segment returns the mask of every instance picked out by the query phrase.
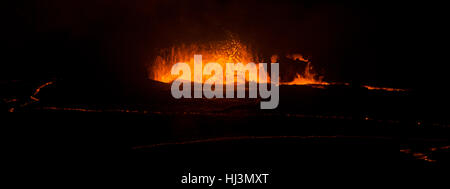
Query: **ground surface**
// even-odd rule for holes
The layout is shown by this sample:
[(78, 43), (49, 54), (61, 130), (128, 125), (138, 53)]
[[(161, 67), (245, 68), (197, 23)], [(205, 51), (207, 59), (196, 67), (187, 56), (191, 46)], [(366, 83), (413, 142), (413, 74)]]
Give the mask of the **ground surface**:
[[(271, 183), (289, 185), (301, 182), (319, 183), (324, 179), (334, 179), (343, 181), (355, 179), (371, 181), (391, 178), (400, 171), (409, 172), (432, 168), (443, 168), (448, 166), (449, 148), (449, 130), (445, 117), (436, 110), (424, 109), (427, 105), (415, 91), (401, 92), (373, 91), (363, 88), (345, 85), (328, 86), (321, 88), (310, 86), (280, 86), (280, 106), (274, 110), (259, 110), (260, 99), (190, 99), (174, 100), (169, 93), (170, 85), (151, 81), (144, 87), (129, 86), (121, 87), (105, 84), (65, 81), (58, 81), (47, 86), (34, 96), (35, 100), (29, 100), (27, 95), (17, 96), (17, 101), (3, 104), (5, 110), (15, 107), (14, 113), (7, 113), (2, 127), (8, 159), (18, 163), (7, 165), (17, 172), (28, 170), (31, 175), (35, 174), (67, 181), (95, 181), (100, 184), (112, 179), (120, 183), (129, 183), (152, 186), (156, 183), (180, 186), (177, 179), (188, 171), (200, 174), (220, 174), (238, 172), (269, 172), (273, 175)], [(360, 173), (377, 174), (376, 170), (385, 172), (384, 176), (370, 177)], [(35, 181), (46, 183), (47, 179)]]

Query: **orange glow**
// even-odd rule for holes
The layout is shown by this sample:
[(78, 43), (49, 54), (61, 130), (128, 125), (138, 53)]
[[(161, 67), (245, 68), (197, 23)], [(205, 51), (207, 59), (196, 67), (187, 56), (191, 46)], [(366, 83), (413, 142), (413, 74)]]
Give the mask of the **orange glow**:
[[(170, 83), (179, 77), (179, 75), (171, 75), (171, 69), (174, 64), (181, 62), (186, 63), (190, 66), (191, 70), (194, 70), (194, 54), (202, 55), (202, 68), (204, 68), (207, 63), (218, 63), (222, 68), (225, 73), (226, 63), (241, 63), (245, 66), (237, 68), (237, 71), (244, 71), (246, 63), (254, 62), (258, 68), (259, 59), (254, 54), (249, 47), (241, 43), (239, 40), (233, 38), (228, 40), (205, 44), (201, 44), (183, 45), (169, 49), (161, 50), (159, 54), (154, 61), (153, 66), (149, 67), (149, 77), (154, 80), (166, 83)], [(203, 83), (211, 77), (211, 75), (203, 75), (202, 80)], [(194, 81), (193, 73), (191, 78), (179, 78)], [(244, 82), (236, 79), (236, 74), (234, 75), (236, 83)], [(248, 75), (244, 81), (249, 82)], [(270, 81), (270, 77), (267, 73), (268, 79), (267, 83)], [(258, 82), (260, 81), (255, 81), (249, 80), (253, 82)], [(225, 77), (224, 72), (223, 75)]]
[(397, 92), (408, 91), (405, 89), (392, 88), (382, 87), (378, 87), (366, 85), (363, 85), (363, 87), (368, 89), (369, 90), (380, 90), (393, 92)]
[[(293, 81), (289, 82), (283, 82), (280, 84), (287, 85), (308, 85), (312, 84), (319, 85), (329, 85), (329, 83), (322, 81), (321, 77), (318, 77), (313, 71), (313, 69), (311, 65), (310, 66), (311, 62), (308, 62), (304, 71), (304, 74), (302, 75), (298, 73), (297, 72), (296, 76)], [(301, 58), (304, 60), (302, 56)]]
[[(197, 44), (185, 45), (185, 44), (167, 49), (160, 50), (159, 54), (154, 60), (153, 64), (148, 68), (149, 78), (158, 81), (165, 83), (170, 83), (179, 77), (179, 75), (171, 75), (171, 69), (174, 64), (181, 62), (186, 63), (190, 66), (191, 70), (194, 70), (194, 54), (202, 55), (202, 67), (204, 68), (205, 64), (214, 62), (222, 66), (225, 73), (226, 63), (241, 63), (245, 65), (251, 62), (255, 63), (259, 68), (258, 63), (263, 62), (261, 58), (260, 59), (253, 50), (231, 35), (230, 39), (222, 41), (206, 43), (207, 44)], [(293, 60), (297, 60), (307, 62), (307, 65), (303, 73), (304, 74), (297, 73), (296, 78), (290, 82), (280, 82), (281, 85), (306, 85), (311, 84), (328, 85), (328, 83), (322, 81), (312, 70), (311, 62), (305, 58), (300, 54), (290, 54), (285, 56)], [(272, 63), (276, 63), (279, 59), (279, 55), (272, 55), (271, 60)], [(211, 76), (209, 75), (203, 75), (202, 82), (205, 83)], [(187, 80), (194, 81), (193, 74), (191, 74), (191, 78), (179, 78)], [(269, 80), (264, 82), (270, 83), (270, 74), (268, 74), (266, 69), (266, 74)], [(235, 81), (239, 84), (245, 81), (239, 80), (235, 77)], [(248, 76), (246, 76), (245, 82), (250, 82)], [(252, 82), (260, 83), (264, 81), (257, 81), (250, 80)], [(242, 67), (237, 71), (243, 71)], [(281, 66), (284, 62), (280, 62)], [(226, 85), (225, 78), (224, 80), (223, 80)], [(226, 75), (223, 73), (224, 78)], [(283, 77), (282, 73), (279, 74)]]
[(293, 60), (297, 60), (305, 62), (309, 62), (309, 60), (305, 58), (304, 57), (302, 54), (294, 53), (295, 54), (290, 54), (286, 55), (286, 57)]

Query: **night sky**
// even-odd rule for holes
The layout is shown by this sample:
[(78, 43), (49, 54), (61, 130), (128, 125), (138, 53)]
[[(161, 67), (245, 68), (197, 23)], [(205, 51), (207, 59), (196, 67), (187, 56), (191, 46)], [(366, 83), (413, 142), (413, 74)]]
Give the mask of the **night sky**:
[[(393, 49), (400, 57), (394, 57), (389, 49), (397, 47), (397, 34), (404, 37), (405, 33), (397, 32), (386, 23), (393, 6), (379, 3), (338, 2), (318, 1), (266, 1), (256, 0), (244, 1), (240, 0), (200, 1), (121, 1), (99, 0), (82, 1), (74, 0), (58, 1), (39, 1), (13, 2), (3, 7), (1, 38), (2, 63), (1, 76), (3, 80), (19, 79), (71, 78), (93, 78), (105, 80), (138, 81), (147, 78), (146, 66), (151, 63), (157, 49), (169, 47), (175, 44), (220, 40), (229, 32), (235, 33), (245, 42), (263, 53), (293, 52), (300, 53), (312, 58), (313, 65), (324, 76), (326, 81), (338, 81), (358, 83), (369, 83), (387, 86), (413, 88), (419, 85), (416, 81), (425, 81), (419, 77), (429, 78), (437, 74), (429, 73), (415, 73), (424, 69), (421, 65), (414, 65), (401, 57), (398, 49)], [(404, 20), (400, 23), (414, 22), (414, 20)], [(438, 64), (426, 63), (434, 68)]]

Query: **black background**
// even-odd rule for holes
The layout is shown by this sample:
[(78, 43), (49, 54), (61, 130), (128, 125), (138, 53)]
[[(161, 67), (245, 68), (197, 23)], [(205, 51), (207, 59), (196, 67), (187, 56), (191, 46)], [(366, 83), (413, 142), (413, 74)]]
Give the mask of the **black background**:
[[(96, 103), (111, 91), (121, 93), (113, 88), (98, 94), (89, 90), (120, 86), (143, 87), (147, 82), (147, 66), (152, 63), (156, 50), (183, 43), (219, 40), (226, 36), (226, 31), (236, 33), (241, 39), (264, 53), (297, 52), (311, 57), (315, 68), (323, 74), (326, 81), (349, 82), (356, 85), (368, 83), (382, 86), (412, 89), (411, 96), (370, 94), (357, 88), (349, 94), (337, 90), (330, 92), (332, 98), (336, 91), (338, 96), (324, 101), (324, 107), (351, 101), (346, 108), (358, 118), (351, 121), (336, 121), (300, 119), (287, 119), (280, 117), (245, 118), (231, 129), (226, 126), (234, 120), (221, 120), (213, 117), (139, 116), (124, 114), (43, 113), (37, 112), (10, 115), (7, 120), (16, 123), (5, 128), (9, 158), (7, 162), (12, 182), (28, 181), (45, 185), (55, 180), (54, 186), (75, 184), (83, 185), (92, 181), (99, 186), (122, 184), (126, 186), (138, 185), (151, 186), (163, 184), (179, 186), (175, 179), (191, 170), (203, 175), (227, 173), (232, 166), (253, 173), (255, 167), (270, 171), (277, 183), (266, 187), (272, 187), (280, 184), (295, 185), (304, 183), (329, 185), (354, 183), (359, 180), (374, 183), (387, 180), (396, 174), (398, 150), (395, 138), (410, 135), (447, 135), (441, 130), (408, 130), (415, 120), (410, 115), (445, 118), (449, 110), (439, 110), (447, 107), (446, 48), (444, 6), (438, 4), (346, 1), (342, 2), (320, 1), (143, 1), (112, 1), (102, 0), (80, 1), (3, 1), (1, 8), (0, 80), (46, 80), (50, 78), (63, 79), (72, 85), (58, 86), (53, 91), (71, 91), (73, 85), (84, 89), (70, 94), (69, 97), (85, 94), (80, 101)], [(349, 135), (368, 134), (368, 138), (317, 142), (301, 141), (243, 142), (210, 145), (206, 144), (145, 151), (136, 151), (129, 148), (153, 140), (163, 139), (165, 133), (183, 133), (185, 128), (169, 130), (185, 119), (189, 121), (192, 133), (201, 135), (204, 129), (212, 135), (221, 135), (220, 129), (238, 134), (281, 135), (295, 133), (317, 135), (340, 134)], [(399, 117), (411, 118), (410, 122), (395, 125), (366, 123), (359, 120), (365, 111), (398, 116), (397, 109), (385, 105), (395, 102), (402, 105)], [(297, 110), (297, 104), (304, 105), (310, 102), (295, 100), (302, 90), (287, 88), (283, 112)], [(294, 153), (281, 155), (292, 143), (306, 151), (304, 156)], [(399, 165), (414, 169), (423, 165), (417, 162), (401, 161)], [(68, 100), (77, 99), (56, 94), (49, 101)], [(300, 121), (311, 128), (292, 129), (291, 124)], [(86, 81), (107, 82), (109, 86), (85, 85)], [(219, 122), (221, 127), (216, 130), (206, 127)], [(370, 138), (378, 134), (391, 139), (388, 140)], [(266, 154), (265, 147), (275, 153)], [(327, 99), (327, 94), (316, 99)], [(280, 125), (277, 130), (269, 125)], [(298, 160), (302, 165), (292, 165)], [(41, 174), (44, 169), (50, 174)], [(34, 127), (38, 123), (43, 127)], [(310, 95), (319, 94), (314, 91)]]
[(234, 33), (260, 51), (270, 54), (281, 52), (296, 52), (312, 57), (313, 64), (328, 81), (338, 81), (370, 83), (387, 86), (410, 88), (422, 88), (433, 83), (442, 84), (445, 80), (444, 63), (436, 58), (445, 51), (433, 43), (437, 42), (445, 46), (444, 38), (439, 37), (443, 33), (439, 5), (403, 3), (345, 1), (341, 2), (317, 1), (140, 1), (97, 1), (14, 1), (2, 6), (1, 57), (2, 66), (1, 73), (2, 78), (7, 79), (62, 77), (87, 77), (136, 82), (146, 77), (146, 66), (151, 63), (156, 49), (168, 47), (175, 44), (222, 39), (227, 31)]

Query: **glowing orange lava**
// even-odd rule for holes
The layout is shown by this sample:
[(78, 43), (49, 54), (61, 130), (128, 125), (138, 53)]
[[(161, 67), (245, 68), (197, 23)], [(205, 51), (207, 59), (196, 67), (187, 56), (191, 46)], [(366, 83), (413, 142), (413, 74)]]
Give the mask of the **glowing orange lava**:
[(378, 87), (366, 85), (363, 85), (363, 87), (368, 89), (369, 90), (379, 90), (393, 92), (399, 92), (408, 91), (405, 89), (392, 88), (384, 87)]
[[(251, 62), (257, 64), (264, 61), (254, 51), (235, 37), (231, 37), (227, 40), (200, 44), (181, 45), (166, 49), (162, 49), (155, 58), (152, 65), (148, 68), (149, 78), (158, 81), (165, 83), (170, 83), (179, 77), (179, 75), (172, 75), (171, 70), (173, 65), (180, 62), (186, 63), (190, 66), (191, 70), (194, 70), (194, 55), (199, 54), (203, 56), (202, 67), (206, 64), (212, 62), (217, 63), (224, 68), (226, 67), (226, 63), (243, 63), (244, 67), (239, 68), (244, 69), (245, 65), (246, 64)], [(301, 54), (297, 53), (284, 55), (285, 57), (294, 61), (307, 63), (304, 70), (298, 70), (293, 80), (286, 82), (280, 81), (279, 85), (313, 85), (318, 88), (322, 88), (327, 85), (339, 84), (337, 83), (331, 83), (323, 81), (321, 76), (315, 73), (310, 61)], [(406, 89), (402, 89), (382, 87), (377, 87), (366, 85), (361, 86), (370, 90), (376, 90), (392, 92), (398, 92), (407, 91)], [(273, 63), (278, 63), (282, 66), (289, 63), (283, 62), (279, 62), (280, 56), (275, 54), (270, 57), (270, 61)], [(249, 82), (248, 74), (246, 76), (245, 81), (236, 79), (236, 74), (235, 77), (236, 84), (241, 84), (244, 82)], [(204, 83), (212, 76), (203, 75), (202, 82)], [(263, 82), (269, 83), (270, 83), (270, 74), (268, 74), (266, 69), (266, 74), (269, 80)], [(180, 78), (188, 80), (194, 81), (193, 75), (191, 78)], [(262, 83), (263, 81), (257, 81), (250, 80), (252, 82)], [(280, 73), (280, 78), (284, 77), (283, 73)], [(347, 83), (340, 83), (346, 85), (350, 85)], [(224, 79), (222, 84), (226, 84)], [(246, 70), (237, 70), (238, 71), (244, 71)]]
[[(179, 77), (178, 75), (171, 75), (171, 67), (176, 63), (182, 62), (188, 64), (192, 71), (194, 66), (194, 54), (200, 54), (203, 58), (202, 65), (212, 62), (217, 63), (224, 68), (226, 67), (226, 63), (241, 63), (246, 64), (252, 62), (258, 65), (262, 60), (253, 50), (236, 38), (230, 37), (230, 39), (222, 41), (203, 44), (182, 45), (168, 49), (160, 50), (159, 54), (155, 59), (151, 67), (150, 65), (148, 72), (150, 79), (166, 83), (170, 83)], [(327, 83), (322, 81), (313, 71), (309, 61), (300, 54), (291, 54), (286, 56), (286, 58), (308, 62), (303, 74), (297, 73), (296, 78), (290, 82), (280, 82), (280, 84), (293, 85), (300, 85), (317, 84), (326, 85)], [(271, 60), (274, 64), (278, 59), (278, 55), (273, 55)], [(261, 83), (263, 82), (270, 83), (270, 74), (267, 74), (268, 78), (268, 81), (251, 81), (254, 82)], [(211, 76), (204, 76), (202, 79), (203, 83)], [(245, 77), (245, 82), (249, 82), (249, 78)], [(195, 80), (191, 76), (190, 81)], [(236, 80), (239, 85), (240, 81), (236, 79)], [(182, 78), (186, 80), (190, 78)]]
[[(166, 83), (170, 83), (180, 76), (171, 74), (171, 69), (174, 64), (181, 62), (186, 63), (190, 66), (191, 70), (194, 70), (194, 54), (202, 55), (202, 68), (205, 64), (213, 62), (217, 63), (224, 68), (226, 67), (226, 63), (241, 63), (245, 65), (248, 63), (252, 62), (258, 65), (259, 59), (254, 54), (248, 46), (244, 45), (237, 39), (230, 39), (228, 40), (205, 44), (200, 44), (183, 45), (169, 49), (165, 49), (160, 51), (153, 64), (149, 69), (149, 77), (154, 80)], [(204, 83), (210, 76), (205, 75), (202, 79)], [(193, 76), (190, 81), (194, 80)], [(246, 81), (249, 81), (247, 76)], [(243, 67), (239, 69), (244, 69)], [(268, 78), (269, 82), (270, 78)]]
[(310, 84), (319, 85), (329, 85), (329, 83), (322, 81), (322, 78), (317, 76), (318, 75), (313, 72), (313, 69), (311, 65), (310, 66), (311, 62), (308, 61), (304, 72), (303, 75), (297, 73), (296, 76), (293, 81), (289, 82), (283, 82), (280, 84), (287, 85), (312, 85)]

